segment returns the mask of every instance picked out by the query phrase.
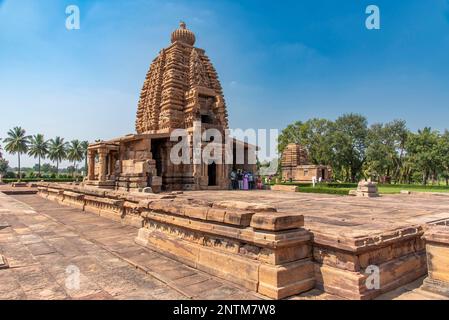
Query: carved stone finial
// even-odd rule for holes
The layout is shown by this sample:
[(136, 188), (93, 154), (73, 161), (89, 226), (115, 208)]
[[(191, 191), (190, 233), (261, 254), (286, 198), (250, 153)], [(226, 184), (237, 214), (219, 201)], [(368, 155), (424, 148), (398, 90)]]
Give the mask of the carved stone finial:
[(187, 29), (185, 22), (181, 21), (178, 29), (173, 32), (171, 36), (171, 42), (173, 43), (177, 41), (185, 43), (189, 45), (193, 46), (195, 42), (195, 36), (193, 32)]

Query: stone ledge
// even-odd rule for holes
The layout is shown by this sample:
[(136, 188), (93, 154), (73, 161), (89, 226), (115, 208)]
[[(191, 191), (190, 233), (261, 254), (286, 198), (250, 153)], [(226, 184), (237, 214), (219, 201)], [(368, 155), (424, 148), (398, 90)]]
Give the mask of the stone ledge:
[(252, 216), (251, 223), (250, 225), (255, 229), (265, 230), (272, 231), (283, 231), (287, 230), (300, 228), (304, 226), (304, 217), (301, 215), (295, 215), (279, 213), (257, 213)]
[(271, 185), (271, 190), (274, 191), (294, 192), (297, 192), (299, 188), (298, 186), (280, 185), (273, 185), (272, 187)]
[(449, 283), (444, 281), (435, 280), (428, 277), (424, 280), (422, 287), (421, 288), (421, 289), (444, 296), (449, 298)]
[(433, 225), (428, 227), (423, 237), (426, 242), (426, 246), (428, 270), (428, 276), (425, 281), (424, 289), (436, 293), (448, 296), (449, 290), (449, 227), (447, 226)]
[(385, 247), (393, 243), (407, 239), (421, 237), (424, 233), (424, 226), (416, 225), (391, 230), (387, 230), (381, 233), (370, 235), (354, 237), (347, 237), (343, 235), (337, 237), (314, 231), (314, 243), (319, 245), (332, 247), (351, 252), (360, 253), (370, 251), (379, 248)]
[(363, 272), (353, 272), (337, 268), (322, 264), (315, 263), (315, 275), (317, 283), (317, 287), (327, 292), (347, 299), (366, 300), (373, 299), (383, 293), (388, 292), (413, 281), (423, 276), (426, 272), (426, 257), (424, 252), (420, 252), (422, 253), (405, 255), (378, 265), (380, 277), (380, 289), (367, 289), (366, 282), (368, 275)]
[(427, 242), (431, 243), (432, 242), (441, 244), (445, 244), (449, 246), (449, 226), (431, 225), (433, 226), (429, 226), (425, 233), (423, 237), (426, 241)]

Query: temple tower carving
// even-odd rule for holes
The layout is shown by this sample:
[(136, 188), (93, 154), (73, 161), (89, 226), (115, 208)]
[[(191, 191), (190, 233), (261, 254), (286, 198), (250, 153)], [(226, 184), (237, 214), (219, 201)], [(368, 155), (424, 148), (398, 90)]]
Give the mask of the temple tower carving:
[(219, 129), (224, 130), (228, 128), (228, 124), (226, 106), (221, 85), (216, 71), (203, 49), (194, 47), (196, 38), (192, 31), (187, 29), (185, 23), (181, 22), (180, 27), (171, 34), (171, 45), (167, 48), (163, 49), (153, 61), (147, 74), (141, 93), (137, 111), (136, 128), (137, 134), (146, 133), (169, 132), (174, 129), (183, 128), (191, 128), (195, 120), (215, 126)]

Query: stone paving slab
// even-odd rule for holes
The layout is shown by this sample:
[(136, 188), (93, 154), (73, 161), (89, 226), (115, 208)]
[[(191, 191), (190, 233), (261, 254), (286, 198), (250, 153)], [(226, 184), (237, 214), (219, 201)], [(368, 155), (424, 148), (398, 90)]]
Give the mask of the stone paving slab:
[(275, 207), (281, 212), (304, 215), (305, 227), (314, 233), (314, 241), (318, 243), (322, 241), (332, 242), (336, 246), (346, 244), (352, 244), (359, 239), (379, 236), (388, 232), (445, 219), (449, 219), (449, 197), (427, 196), (413, 194), (409, 195), (386, 195), (376, 198), (365, 198), (319, 194), (296, 193), (265, 190), (245, 191), (209, 191), (187, 191), (177, 197), (181, 198), (196, 199), (214, 201), (239, 201), (260, 203)]
[[(34, 195), (15, 195), (14, 198), (0, 193), (0, 221), (6, 221), (9, 226), (0, 231), (0, 252), (9, 258), (11, 269), (0, 270), (0, 299), (140, 299), (234, 299), (261, 299), (262, 297), (212, 276), (191, 268), (134, 243), (138, 228), (123, 226), (119, 223), (90, 213), (60, 205)], [(71, 289), (66, 286), (68, 266), (76, 266), (80, 271), (80, 289)]]
[[(5, 221), (9, 226), (0, 231), (0, 253), (8, 257), (11, 268), (0, 270), (0, 299), (134, 299), (225, 299), (239, 300), (258, 299), (262, 297), (212, 276), (194, 269), (134, 243), (134, 239), (137, 229), (77, 209), (69, 208), (33, 195), (20, 195), (13, 198), (0, 193), (0, 221)], [(383, 295), (378, 299), (443, 299), (443, 297), (420, 290), (423, 278)], [(66, 268), (70, 265), (77, 266), (80, 270), (80, 289), (67, 289), (66, 284)], [(340, 298), (315, 289), (304, 294), (289, 298), (293, 300), (332, 300)], [(336, 202), (334, 197), (324, 197), (318, 196), (324, 201), (318, 205), (331, 206), (330, 202)], [(425, 212), (441, 210), (443, 207), (430, 203)], [(366, 210), (373, 204), (361, 202), (359, 206)], [(306, 203), (311, 199), (307, 197), (300, 197), (301, 203)], [(213, 197), (224, 194), (218, 191), (209, 196)], [(231, 198), (237, 196), (232, 192), (225, 196)], [(297, 205), (289, 210), (299, 210)], [(190, 197), (192, 193), (182, 195)], [(280, 201), (279, 205), (287, 209)], [(420, 216), (420, 213), (408, 217)]]

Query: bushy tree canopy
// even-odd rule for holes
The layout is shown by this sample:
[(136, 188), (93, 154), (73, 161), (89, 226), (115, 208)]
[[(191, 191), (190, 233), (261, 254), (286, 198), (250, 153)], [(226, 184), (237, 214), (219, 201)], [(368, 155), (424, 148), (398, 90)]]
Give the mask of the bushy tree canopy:
[(445, 131), (443, 134), (430, 128), (425, 128), (414, 133), (409, 130), (404, 120), (396, 120), (386, 123), (376, 123), (369, 126), (366, 118), (357, 114), (346, 114), (333, 121), (322, 119), (312, 119), (305, 122), (298, 121), (288, 126), (284, 129), (279, 137), (279, 151), (282, 152), (288, 143), (299, 143), (308, 150), (311, 162), (315, 164), (323, 164), (332, 166), (336, 180), (355, 182), (362, 178), (370, 178), (380, 180), (389, 180), (400, 183), (419, 182), (427, 184), (429, 180), (436, 181), (443, 177), (449, 183), (449, 131)]

